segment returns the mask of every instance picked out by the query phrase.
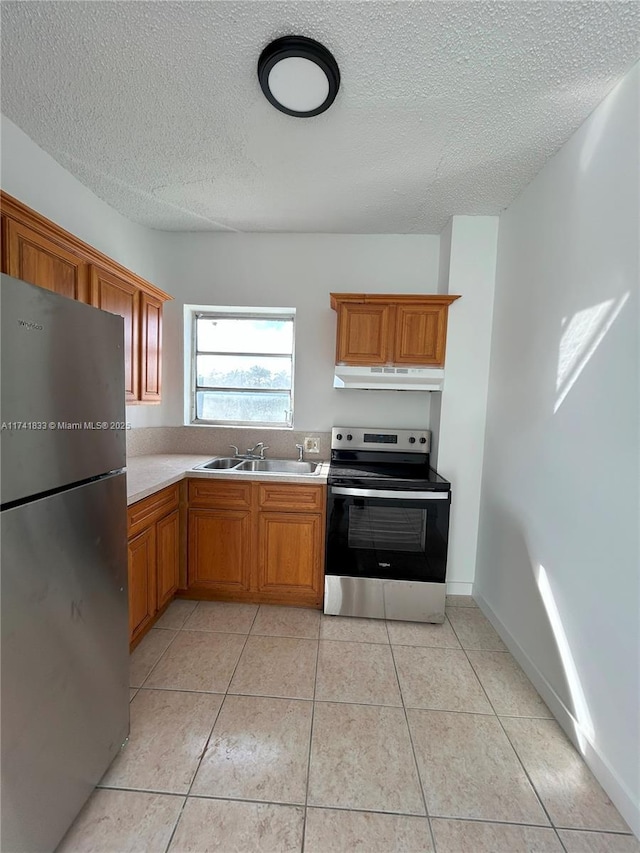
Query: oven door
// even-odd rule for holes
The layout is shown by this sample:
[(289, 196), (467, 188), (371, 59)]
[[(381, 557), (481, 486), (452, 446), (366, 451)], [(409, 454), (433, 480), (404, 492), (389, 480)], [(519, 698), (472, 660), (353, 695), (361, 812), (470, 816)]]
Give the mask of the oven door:
[(333, 486), (329, 487), (328, 502), (326, 554), (326, 574), (347, 577), (445, 583), (450, 504), (450, 491), (403, 491)]

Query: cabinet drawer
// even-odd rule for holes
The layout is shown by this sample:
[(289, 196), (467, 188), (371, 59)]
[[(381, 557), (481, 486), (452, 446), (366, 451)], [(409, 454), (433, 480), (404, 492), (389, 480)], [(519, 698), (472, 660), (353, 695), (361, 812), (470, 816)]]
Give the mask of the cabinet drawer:
[(324, 486), (309, 486), (301, 484), (269, 484), (259, 483), (259, 505), (261, 509), (286, 509), (292, 511), (323, 511), (326, 499)]
[(175, 484), (160, 491), (134, 504), (128, 508), (128, 534), (129, 538), (135, 535), (146, 527), (170, 512), (178, 508), (179, 504), (179, 484)]
[(190, 479), (189, 484), (189, 507), (217, 508), (226, 509), (251, 508), (251, 483), (226, 480)]

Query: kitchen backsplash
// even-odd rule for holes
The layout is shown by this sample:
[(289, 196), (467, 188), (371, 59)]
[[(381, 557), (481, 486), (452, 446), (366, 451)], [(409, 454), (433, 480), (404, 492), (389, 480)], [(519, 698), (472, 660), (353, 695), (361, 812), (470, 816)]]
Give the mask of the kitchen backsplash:
[(253, 428), (212, 428), (183, 426), (184, 427), (156, 427), (138, 428), (127, 431), (127, 456), (131, 457), (151, 454), (164, 453), (227, 455), (233, 455), (230, 444), (238, 445), (241, 453), (252, 447), (259, 441), (263, 441), (268, 448), (265, 455), (272, 458), (297, 458), (296, 444), (303, 444), (306, 437), (318, 439), (320, 453), (316, 454), (305, 453), (305, 458), (312, 460), (328, 460), (330, 453), (331, 433)]

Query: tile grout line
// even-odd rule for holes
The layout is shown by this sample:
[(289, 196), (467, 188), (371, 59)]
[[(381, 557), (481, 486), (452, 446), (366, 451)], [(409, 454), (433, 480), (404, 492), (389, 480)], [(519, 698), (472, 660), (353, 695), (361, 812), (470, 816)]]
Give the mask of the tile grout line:
[(521, 758), (510, 739), (504, 726), (486, 690), (474, 668), (468, 654), (469, 650), (464, 647), (455, 629), (455, 626), (451, 623), (455, 634), (460, 642), (466, 658), (488, 701), (490, 706), (493, 710), (497, 721), (526, 777), (541, 807), (563, 850), (566, 853), (566, 849), (560, 837), (548, 811)]
[[(180, 634), (181, 629), (176, 630), (171, 628), (170, 633), (174, 633), (174, 636), (155, 662), (145, 677), (140, 685), (136, 688), (138, 691), (144, 686), (151, 675), (159, 663), (173, 643), (177, 639), (179, 632)], [(170, 630), (168, 629), (157, 629), (160, 630)]]
[[(259, 605), (256, 609), (251, 625), (245, 637), (245, 641), (241, 650), (226, 688), (223, 699), (214, 718), (212, 725), (194, 771), (183, 803), (164, 852), (168, 853), (186, 805), (188, 801), (198, 772), (206, 754), (215, 725), (228, 695), (228, 690), (245, 648), (249, 637), (250, 631), (253, 626), (259, 610)], [(191, 615), (198, 609), (200, 602), (198, 602)], [(180, 631), (184, 630), (184, 624)]]
[[(207, 800), (221, 800), (227, 802), (239, 802), (254, 803), (258, 805), (267, 805), (284, 806), (292, 808), (305, 808), (302, 803), (296, 802), (252, 799), (248, 797), (236, 797), (220, 795), (191, 794), (188, 799)], [(540, 829), (554, 830), (547, 824), (524, 823), (520, 822), (473, 817), (463, 817), (455, 815), (434, 815), (431, 819), (476, 823), (498, 824), (508, 826), (525, 826)], [(318, 805), (308, 807), (319, 810), (353, 812), (364, 814), (375, 814), (408, 818), (426, 819), (424, 815), (407, 812), (387, 811), (376, 809), (353, 808), (336, 805)], [(141, 793), (181, 798), (185, 798), (186, 794), (152, 789), (106, 786), (102, 790), (122, 791), (130, 793)], [(563, 830), (576, 831), (588, 833), (595, 835), (614, 835), (626, 838), (633, 838), (632, 834), (618, 831), (577, 829), (572, 827), (559, 827)]]
[[(548, 811), (521, 758), (510, 739), (499, 715), (469, 656), (468, 651), (485, 651), (478, 649), (469, 650), (462, 646), (462, 642), (456, 633), (466, 658), (475, 676), (493, 711), (498, 723), (522, 768), (525, 775), (548, 820), (551, 827), (564, 853), (566, 853), (565, 845), (560, 837)], [(452, 623), (452, 627), (455, 633), (455, 628)]]
[(429, 834), (434, 852), (437, 853), (435, 838), (432, 825), (423, 782), (420, 772), (409, 722), (404, 697), (396, 663), (388, 625), (388, 620), (384, 619), (389, 643), (390, 651), (402, 704), (402, 708), (404, 715), (413, 757), (415, 769), (425, 810), (426, 821), (429, 829)]
[[(164, 853), (168, 853), (168, 851), (171, 845), (179, 822), (183, 813), (187, 800), (187, 796), (185, 793), (182, 804), (175, 821), (173, 827), (166, 844), (165, 848)], [(189, 617), (198, 609), (199, 602), (197, 602), (196, 605), (191, 612), (183, 621), (182, 624), (176, 633), (176, 635), (182, 631), (185, 624)], [(216, 714), (216, 720), (218, 715)], [(149, 675), (152, 673), (150, 671)]]
[(316, 658), (315, 665), (311, 723), (309, 739), (309, 746), (307, 768), (307, 775), (305, 793), (301, 847), (301, 853), (304, 853), (306, 840), (306, 826), (308, 806), (309, 787), (311, 760), (315, 715), (317, 684), (318, 669), (320, 648), (321, 618), (318, 622), (318, 632)]

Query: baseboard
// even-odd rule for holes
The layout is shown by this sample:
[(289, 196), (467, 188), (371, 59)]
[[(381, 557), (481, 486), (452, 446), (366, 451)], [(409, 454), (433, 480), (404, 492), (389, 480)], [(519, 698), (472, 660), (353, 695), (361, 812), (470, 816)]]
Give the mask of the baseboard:
[(446, 593), (450, 595), (471, 595), (473, 590), (473, 584), (468, 582), (446, 581)]
[(549, 708), (552, 713), (569, 738), (579, 750), (575, 731), (580, 731), (584, 741), (582, 752), (585, 762), (637, 837), (640, 838), (640, 807), (627, 787), (619, 778), (607, 760), (594, 745), (553, 688), (517, 641), (505, 626), (482, 595), (476, 592), (474, 597), (480, 608), (490, 621), (513, 656), (520, 665)]

